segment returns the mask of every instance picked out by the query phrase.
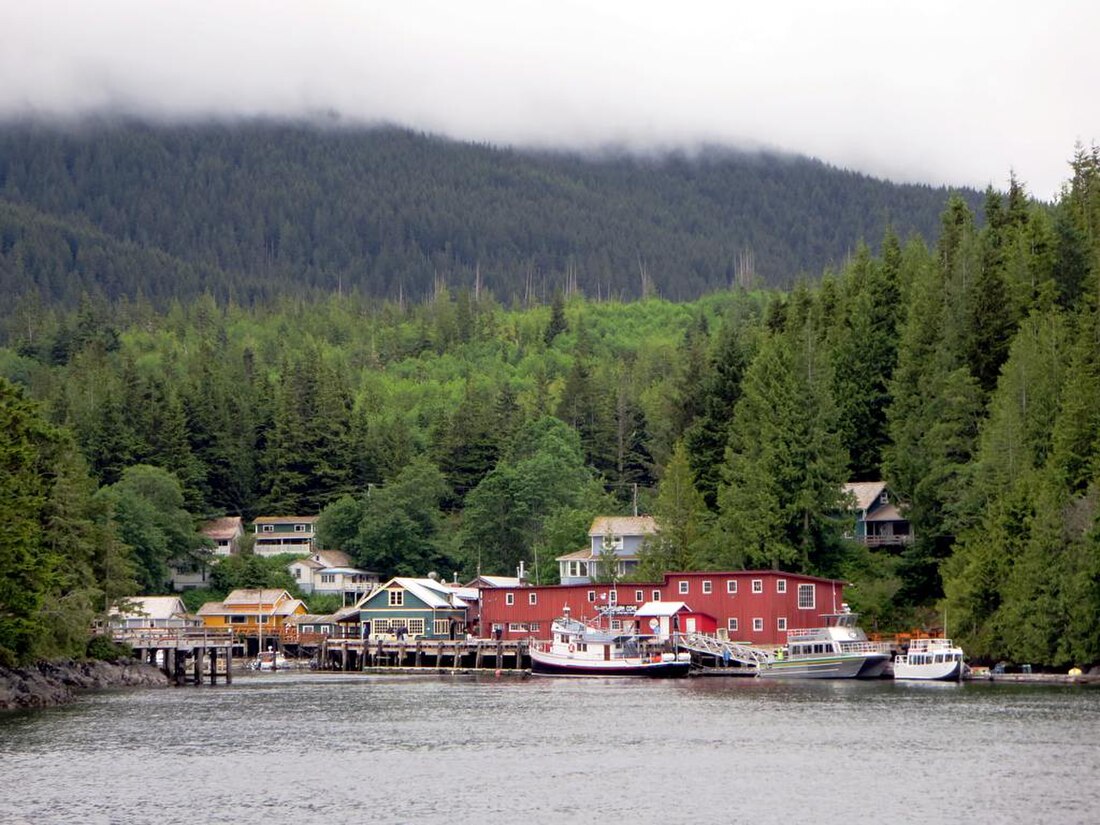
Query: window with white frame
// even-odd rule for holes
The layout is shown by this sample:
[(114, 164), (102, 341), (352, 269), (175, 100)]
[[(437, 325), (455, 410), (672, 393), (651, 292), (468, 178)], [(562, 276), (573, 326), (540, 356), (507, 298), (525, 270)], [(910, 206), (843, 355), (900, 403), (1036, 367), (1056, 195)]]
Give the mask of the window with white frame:
[(605, 534), (601, 540), (602, 547), (606, 550), (619, 550), (623, 549), (623, 535)]
[(656, 602), (661, 601), (661, 591), (656, 589), (652, 591), (652, 601)]
[(515, 595), (514, 593), (506, 593), (505, 596), (507, 606), (511, 606), (514, 605)]
[(760, 579), (752, 579), (752, 593), (757, 594), (763, 593), (763, 581)]
[(800, 584), (798, 587), (798, 609), (813, 609), (816, 607), (815, 600), (815, 588), (813, 584)]
[(777, 620), (777, 631), (787, 631), (787, 617), (779, 617)]
[(884, 490), (880, 495), (879, 500), (881, 504), (889, 504), (889, 497), (888, 492)]
[(635, 602), (642, 603), (644, 599), (644, 594), (642, 590), (635, 590)]
[(450, 633), (450, 619), (435, 619), (433, 622), (433, 635), (438, 636), (448, 636)]
[(424, 619), (414, 619), (407, 619), (407, 632), (413, 636), (421, 636), (424, 634), (425, 624)]
[(609, 604), (613, 605), (617, 604), (617, 590), (613, 589), (609, 591), (608, 598)]
[(388, 590), (389, 604), (391, 606), (403, 606), (403, 602), (404, 590)]
[(380, 618), (378, 619), (374, 619), (371, 624), (373, 633), (380, 635), (388, 633), (392, 624), (389, 619)]
[(298, 533), (306, 532), (306, 525), (302, 524), (295, 524), (294, 527), (295, 532), (300, 532)]
[(680, 595), (685, 595), (689, 593), (689, 582), (685, 580), (678, 581), (678, 591)]
[(753, 618), (753, 632), (763, 632), (763, 618)]
[(610, 629), (613, 631), (622, 631), (622, 620), (612, 620), (610, 624)]
[(594, 590), (587, 591), (587, 599), (590, 603), (594, 603), (596, 599), (596, 594)]
[(508, 625), (509, 632), (528, 632), (529, 629), (527, 624), (523, 623), (515, 622)]
[(537, 593), (531, 591), (528, 596), (529, 605), (537, 605)]
[(704, 580), (702, 583), (702, 594), (708, 594), (712, 593), (712, 582), (709, 580)]
[(336, 579), (335, 574), (322, 574), (321, 579), (322, 583), (334, 583)]
[(787, 579), (776, 579), (776, 592), (779, 594), (785, 594), (787, 591)]
[(738, 619), (734, 617), (730, 617), (727, 621), (727, 627), (730, 632), (738, 632)]
[(274, 532), (274, 525), (269, 524), (265, 524), (261, 527), (263, 532)]
[(727, 580), (727, 593), (731, 595), (736, 595), (738, 591), (738, 583), (736, 579)]

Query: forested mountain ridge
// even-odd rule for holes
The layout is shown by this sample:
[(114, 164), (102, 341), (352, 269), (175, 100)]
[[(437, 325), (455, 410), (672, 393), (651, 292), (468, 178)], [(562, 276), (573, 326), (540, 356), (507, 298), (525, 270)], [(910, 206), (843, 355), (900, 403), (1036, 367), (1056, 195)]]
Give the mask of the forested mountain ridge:
[[(785, 285), (843, 263), (859, 241), (877, 242), (889, 224), (903, 238), (914, 232), (934, 241), (946, 189), (889, 183), (804, 158), (716, 149), (642, 157), (616, 152), (598, 156), (517, 150), (455, 142), (392, 128), (352, 129), (269, 122), (157, 126), (139, 122), (91, 121), (69, 128), (28, 121), (0, 124), (0, 291), (15, 298), (33, 292), (46, 303), (74, 306), (82, 295), (149, 300), (157, 307), (206, 292), (245, 304), (279, 295), (305, 295), (337, 290), (393, 299), (422, 299), (443, 279), (452, 289), (480, 284), (504, 301), (546, 299), (559, 288), (598, 298), (658, 295), (681, 301), (733, 285)], [(979, 194), (964, 190), (965, 201), (978, 209)]]

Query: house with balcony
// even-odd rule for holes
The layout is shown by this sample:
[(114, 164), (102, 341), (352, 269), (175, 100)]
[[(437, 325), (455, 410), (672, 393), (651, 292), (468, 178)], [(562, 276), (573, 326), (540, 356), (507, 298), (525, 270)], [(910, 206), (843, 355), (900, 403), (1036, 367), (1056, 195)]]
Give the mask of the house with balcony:
[(188, 557), (170, 561), (171, 587), (175, 592), (208, 587), (211, 568), (219, 559), (239, 553), (241, 539), (244, 533), (241, 516), (227, 516), (205, 522), (200, 529), (200, 533), (207, 542), (207, 546), (198, 549)]
[(307, 556), (315, 551), (315, 526), (318, 516), (261, 516), (254, 520), (254, 542), (253, 551), (256, 555), (268, 557), (284, 554), (293, 554)]
[(205, 627), (222, 630), (230, 629), (240, 636), (271, 638), (281, 638), (285, 633), (284, 628), (290, 629), (290, 617), (308, 613), (305, 603), (291, 596), (287, 591), (276, 589), (240, 589), (232, 591), (222, 602), (206, 602), (197, 613)]
[(849, 498), (849, 505), (856, 518), (854, 530), (851, 536), (854, 540), (869, 547), (909, 545), (914, 539), (911, 524), (901, 511), (901, 504), (882, 481), (850, 482), (844, 486), (844, 491)]
[(353, 604), (372, 591), (379, 584), (379, 576), (376, 572), (359, 569), (353, 566), (350, 556), (342, 551), (330, 550), (322, 550), (313, 552), (309, 557), (297, 559), (286, 567), (302, 592), (308, 594), (340, 596), (342, 604)]
[(588, 533), (589, 545), (583, 549), (557, 558), (561, 584), (587, 584), (602, 578), (601, 565), (614, 559), (616, 580), (622, 580), (631, 576), (638, 565), (638, 555), (646, 539), (657, 533), (657, 525), (653, 516), (598, 516), (593, 522)]

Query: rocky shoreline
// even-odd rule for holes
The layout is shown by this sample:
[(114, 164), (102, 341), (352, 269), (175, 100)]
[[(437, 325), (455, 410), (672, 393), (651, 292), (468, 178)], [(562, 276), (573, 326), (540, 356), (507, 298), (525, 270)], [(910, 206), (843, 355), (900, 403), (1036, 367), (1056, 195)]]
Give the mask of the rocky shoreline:
[(73, 701), (79, 691), (124, 687), (163, 687), (169, 684), (167, 676), (156, 667), (133, 659), (125, 659), (114, 663), (96, 660), (78, 661), (73, 660), (45, 662), (23, 668), (0, 668), (0, 710), (54, 707)]

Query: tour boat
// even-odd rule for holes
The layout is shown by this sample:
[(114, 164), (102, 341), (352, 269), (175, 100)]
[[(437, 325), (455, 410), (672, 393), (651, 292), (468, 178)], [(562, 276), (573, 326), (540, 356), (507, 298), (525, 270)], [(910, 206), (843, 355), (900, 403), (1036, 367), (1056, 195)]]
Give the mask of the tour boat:
[(946, 638), (931, 638), (929, 639), (915, 639), (910, 642), (906, 653), (896, 656), (893, 667), (895, 680), (961, 681), (966, 670), (963, 651)]
[(840, 613), (822, 615), (824, 623), (822, 627), (787, 630), (787, 644), (777, 651), (773, 659), (758, 665), (758, 676), (768, 678), (820, 679), (825, 678), (876, 678), (882, 676), (889, 661), (889, 656), (868, 640), (865, 633), (857, 624), (858, 614), (852, 612), (844, 604)]
[(676, 677), (686, 675), (691, 667), (690, 654), (685, 652), (669, 652), (658, 642), (652, 638), (606, 631), (569, 617), (569, 609), (565, 608), (565, 615), (552, 622), (550, 642), (531, 642), (529, 649), (532, 674), (567, 676), (606, 676)]

